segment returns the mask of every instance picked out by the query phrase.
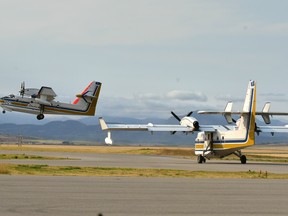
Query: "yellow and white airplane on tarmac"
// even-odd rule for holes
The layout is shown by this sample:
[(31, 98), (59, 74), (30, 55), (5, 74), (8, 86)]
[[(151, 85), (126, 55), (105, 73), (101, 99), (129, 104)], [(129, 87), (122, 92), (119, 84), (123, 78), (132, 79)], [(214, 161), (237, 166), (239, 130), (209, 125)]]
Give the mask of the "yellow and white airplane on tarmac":
[[(270, 124), (270, 116), (275, 115), (288, 115), (288, 113), (273, 112), (269, 112), (270, 107), (270, 103), (266, 104), (261, 112), (256, 112), (256, 81), (250, 80), (248, 86), (244, 103), (243, 110), (239, 112), (232, 112), (232, 102), (228, 103), (224, 112), (215, 112), (199, 111), (200, 114), (219, 114), (224, 115), (229, 124), (234, 123), (236, 124), (234, 126), (228, 125), (201, 125), (198, 120), (190, 116), (193, 113), (191, 112), (186, 116), (180, 119), (175, 113), (171, 112), (174, 117), (179, 121), (180, 125), (158, 125), (150, 123), (145, 125), (143, 124), (106, 124), (103, 118), (99, 118), (99, 120), (102, 130), (108, 130), (108, 136), (105, 140), (105, 144), (112, 145), (113, 143), (111, 136), (111, 130), (140, 130), (153, 132), (162, 131), (168, 131), (172, 134), (179, 131), (180, 132), (189, 133), (198, 132), (195, 142), (195, 153), (197, 156), (198, 163), (205, 163), (207, 158), (208, 159), (215, 157), (223, 158), (229, 155), (234, 154), (239, 157), (242, 164), (246, 164), (246, 156), (241, 153), (241, 149), (255, 145), (255, 133), (268, 132), (272, 134), (279, 132), (288, 132), (288, 126), (257, 126), (255, 120), (257, 115), (261, 115), (263, 118), (266, 124)], [(236, 122), (232, 117), (232, 115), (239, 114), (240, 117)]]
[(0, 105), (3, 109), (3, 114), (7, 111), (13, 111), (33, 114), (37, 114), (37, 119), (40, 120), (44, 119), (44, 114), (74, 115), (79, 115), (92, 116), (95, 114), (96, 108), (97, 103), (101, 88), (101, 83), (99, 82), (93, 81), (83, 90), (81, 94), (77, 94), (75, 99), (72, 104), (68, 103), (64, 103), (54, 100), (57, 95), (56, 94), (51, 87), (42, 86), (40, 89), (30, 88), (25, 88), (25, 82), (21, 83), (20, 96), (17, 96), (13, 94), (0, 98)]

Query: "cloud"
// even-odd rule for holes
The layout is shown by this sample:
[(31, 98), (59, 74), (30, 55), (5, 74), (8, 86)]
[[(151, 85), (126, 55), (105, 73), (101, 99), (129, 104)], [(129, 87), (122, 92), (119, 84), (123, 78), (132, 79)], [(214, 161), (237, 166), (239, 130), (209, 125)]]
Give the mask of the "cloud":
[(150, 94), (152, 93), (144, 94), (136, 94), (135, 93), (134, 98), (138, 100), (151, 101), (157, 101), (161, 100), (165, 101), (167, 100), (172, 101), (177, 100), (179, 103), (179, 101), (188, 102), (186, 101), (195, 102), (206, 102), (208, 99), (206, 95), (200, 92), (194, 92), (186, 90), (174, 90), (167, 92), (168, 93), (162, 95), (158, 94)]
[(175, 90), (167, 93), (167, 95), (166, 95), (168, 99), (182, 100), (184, 101), (189, 100), (201, 102), (206, 102), (207, 100), (207, 96), (201, 93), (194, 93), (189, 91), (179, 90)]
[(287, 96), (283, 93), (262, 93), (260, 94), (259, 95), (259, 96), (266, 97), (283, 97)]
[(236, 102), (244, 102), (244, 98), (238, 98), (229, 94), (225, 95), (214, 96), (216, 97), (214, 98), (218, 101), (222, 101), (229, 102), (229, 101)]
[(98, 113), (103, 116), (108, 115), (132, 117), (144, 118), (149, 117), (164, 117), (166, 118), (170, 116), (170, 111), (174, 110), (180, 113), (188, 113), (186, 112), (202, 109), (213, 108), (208, 106), (204, 103), (207, 101), (207, 97), (201, 93), (195, 93), (187, 91), (182, 91), (178, 90), (176, 91), (171, 91), (166, 94), (143, 94), (135, 95), (132, 97), (112, 97), (102, 96), (99, 101), (99, 105), (97, 107)]
[(286, 103), (288, 100), (288, 99), (285, 93), (262, 93), (258, 95), (264, 99), (261, 100), (270, 101), (268, 102), (273, 102)]
[(163, 99), (163, 96), (162, 96), (155, 94), (149, 93), (147, 94), (134, 94), (134, 98), (138, 100), (158, 100)]

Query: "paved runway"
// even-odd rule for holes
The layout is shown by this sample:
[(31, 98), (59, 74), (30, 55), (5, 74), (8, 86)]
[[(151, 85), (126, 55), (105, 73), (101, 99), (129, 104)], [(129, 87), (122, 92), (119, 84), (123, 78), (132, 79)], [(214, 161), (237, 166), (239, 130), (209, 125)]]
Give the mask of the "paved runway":
[(267, 180), (223, 179), (191, 179), (157, 178), (113, 177), (59, 177), (27, 176), (16, 176), (0, 175), (0, 215), (11, 216), (29, 216), (33, 215), (42, 216), (48, 215), (75, 216), (73, 215), (97, 216), (100, 212), (105, 216), (125, 216), (134, 215), (140, 216), (167, 215), (171, 216), (192, 215), (287, 215), (288, 209), (288, 198), (287, 194), (288, 188), (288, 180)]
[[(221, 215), (287, 215), (288, 209), (288, 180), (212, 179), (156, 178), (114, 177), (61, 177), (29, 176), (18, 176), (0, 175), (0, 215), (10, 216), (51, 215), (61, 215), (66, 216), (81, 215), (96, 216), (101, 212), (104, 216), (151, 215)], [(135, 155), (75, 153), (57, 152), (1, 151), (1, 153), (7, 154), (11, 153), (63, 157), (71, 160), (9, 160), (9, 163), (30, 164), (42, 164), (66, 166), (128, 167), (145, 168), (158, 168), (192, 170), (235, 171), (261, 170), (276, 173), (288, 173), (288, 164), (250, 163), (243, 165), (238, 162), (212, 160), (205, 164), (198, 164), (190, 159), (175, 157)], [(2, 160), (0, 163), (7, 163), (7, 160)]]
[[(23, 154), (60, 157), (74, 159), (76, 160), (9, 160), (9, 163), (34, 164), (42, 164), (62, 166), (79, 166), (96, 167), (94, 166), (103, 167), (120, 167), (143, 168), (157, 168), (170, 169), (193, 170), (197, 171), (201, 170), (208, 171), (257, 171), (287, 174), (288, 172), (288, 164), (282, 163), (249, 162), (249, 157), (247, 164), (241, 164), (240, 161), (213, 160), (209, 161), (205, 164), (197, 164), (195, 160), (185, 158), (160, 156), (140, 155), (108, 154), (80, 153), (54, 152), (43, 152), (21, 151), (1, 151), (1, 153), (12, 154)], [(7, 160), (0, 160), (0, 163), (7, 163)]]

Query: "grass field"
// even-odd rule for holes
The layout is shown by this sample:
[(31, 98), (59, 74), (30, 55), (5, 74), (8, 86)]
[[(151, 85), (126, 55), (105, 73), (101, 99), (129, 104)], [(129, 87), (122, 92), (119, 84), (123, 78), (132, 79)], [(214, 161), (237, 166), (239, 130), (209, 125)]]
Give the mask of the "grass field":
[(19, 154), (0, 154), (0, 160), (9, 160), (13, 159), (16, 160), (14, 159), (25, 160), (65, 160), (63, 159), (67, 160), (68, 158), (51, 157), (44, 156), (46, 157), (35, 155)]

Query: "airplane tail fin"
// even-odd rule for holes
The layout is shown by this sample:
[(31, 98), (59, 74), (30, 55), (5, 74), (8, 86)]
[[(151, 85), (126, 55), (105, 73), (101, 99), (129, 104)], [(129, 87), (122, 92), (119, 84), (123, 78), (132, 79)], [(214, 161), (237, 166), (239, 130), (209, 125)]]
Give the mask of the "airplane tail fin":
[(252, 80), (250, 80), (248, 86), (244, 103), (243, 110), (241, 116), (239, 120), (240, 121), (238, 125), (239, 129), (243, 129), (247, 132), (246, 137), (246, 145), (254, 145), (255, 141), (255, 125), (256, 105), (256, 82)]
[(91, 115), (91, 116), (95, 115), (96, 107), (100, 92), (102, 83), (94, 81), (93, 81), (83, 90), (81, 94), (77, 94), (75, 99), (72, 104), (76, 105), (80, 107), (80, 109), (85, 109), (85, 113), (82, 114), (85, 115)]

